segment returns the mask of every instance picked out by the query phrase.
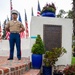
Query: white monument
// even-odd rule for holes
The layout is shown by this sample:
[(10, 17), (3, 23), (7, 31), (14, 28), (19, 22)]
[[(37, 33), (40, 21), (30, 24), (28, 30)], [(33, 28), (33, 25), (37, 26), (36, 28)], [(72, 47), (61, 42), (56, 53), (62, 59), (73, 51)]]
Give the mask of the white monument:
[[(33, 16), (31, 20), (30, 28), (30, 32), (31, 42), (30, 41), (31, 45), (31, 48), (33, 44), (34, 44), (36, 36), (38, 35), (36, 34), (40, 34), (42, 38), (44, 41), (43, 37), (46, 36), (42, 33), (44, 33), (44, 27), (43, 29), (44, 25), (53, 25), (51, 26), (55, 25), (53, 26), (57, 25), (55, 26), (61, 26), (62, 27), (61, 32), (62, 32), (61, 36), (62, 34), (61, 41), (61, 47), (64, 47), (67, 51), (68, 52), (61, 57), (59, 59), (56, 63), (58, 65), (64, 65), (71, 64), (72, 52), (72, 38), (73, 28), (72, 19), (57, 18), (47, 17), (37, 17)], [(48, 37), (47, 35), (46, 37)]]

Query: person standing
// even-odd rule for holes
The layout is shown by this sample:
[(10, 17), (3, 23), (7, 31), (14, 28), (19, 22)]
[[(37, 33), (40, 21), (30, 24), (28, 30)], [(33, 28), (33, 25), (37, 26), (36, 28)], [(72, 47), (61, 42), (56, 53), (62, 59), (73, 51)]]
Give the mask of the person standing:
[(17, 55), (18, 60), (21, 60), (21, 46), (20, 48), (21, 45), (20, 32), (23, 32), (25, 29), (23, 25), (20, 21), (17, 21), (18, 14), (19, 14), (17, 10), (12, 10), (11, 12), (12, 20), (11, 20), (7, 23), (5, 27), (6, 31), (9, 31), (10, 33), (10, 37), (9, 41), (10, 47), (10, 55), (8, 59), (9, 60), (13, 60), (14, 48), (14, 46), (16, 43)]

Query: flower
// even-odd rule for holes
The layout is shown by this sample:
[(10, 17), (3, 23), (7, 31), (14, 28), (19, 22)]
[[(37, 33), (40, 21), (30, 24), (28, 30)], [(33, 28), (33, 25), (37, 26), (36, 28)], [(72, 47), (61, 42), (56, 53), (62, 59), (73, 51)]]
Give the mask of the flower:
[(61, 74), (59, 75), (63, 74), (63, 71), (62, 70), (54, 70), (54, 74)]
[(55, 13), (56, 12), (56, 8), (54, 4), (54, 3), (50, 4), (46, 4), (43, 8), (41, 12), (41, 14), (46, 11), (47, 11)]
[(65, 68), (64, 69), (63, 71), (65, 75), (75, 75), (75, 65), (69, 65)]

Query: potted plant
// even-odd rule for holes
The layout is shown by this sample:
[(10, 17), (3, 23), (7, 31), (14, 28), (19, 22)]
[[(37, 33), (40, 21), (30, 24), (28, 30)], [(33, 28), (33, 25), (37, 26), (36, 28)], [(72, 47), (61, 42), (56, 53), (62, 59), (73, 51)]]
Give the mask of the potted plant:
[(54, 3), (50, 4), (46, 4), (43, 8), (41, 12), (41, 15), (44, 16), (51, 17), (55, 17), (56, 9), (55, 5), (54, 4)]
[(38, 69), (40, 69), (42, 64), (42, 54), (46, 53), (45, 52), (45, 49), (44, 44), (40, 36), (41, 35), (37, 35), (37, 37), (34, 44), (33, 45), (31, 50), (32, 54), (32, 67)]
[(75, 65), (67, 65), (66, 68), (65, 67), (63, 71), (65, 75), (75, 75)]
[(53, 48), (52, 50), (48, 51), (46, 51), (44, 56), (43, 63), (44, 61), (43, 71), (43, 75), (52, 75), (52, 66), (54, 66), (56, 61), (58, 61), (58, 58), (64, 54), (65, 52), (66, 54), (66, 52), (65, 48), (61, 47), (63, 48)]

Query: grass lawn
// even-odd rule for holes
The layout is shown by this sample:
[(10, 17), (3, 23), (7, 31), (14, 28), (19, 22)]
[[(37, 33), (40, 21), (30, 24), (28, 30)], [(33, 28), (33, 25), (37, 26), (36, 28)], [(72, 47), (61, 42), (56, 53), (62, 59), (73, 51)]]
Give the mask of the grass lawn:
[(72, 64), (71, 62), (72, 65), (75, 64), (75, 57), (72, 57)]

